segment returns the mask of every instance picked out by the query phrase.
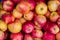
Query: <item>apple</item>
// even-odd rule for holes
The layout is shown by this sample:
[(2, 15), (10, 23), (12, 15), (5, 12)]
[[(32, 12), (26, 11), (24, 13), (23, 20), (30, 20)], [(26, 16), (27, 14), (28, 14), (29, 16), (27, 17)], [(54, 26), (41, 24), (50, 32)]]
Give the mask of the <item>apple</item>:
[(55, 35), (51, 34), (52, 33), (45, 32), (43, 36), (42, 40), (55, 40)]
[(14, 8), (12, 15), (16, 18), (21, 18), (22, 17), (22, 13), (21, 13), (15, 9)]
[(37, 2), (45, 2), (45, 0), (34, 0)]
[(32, 33), (32, 37), (35, 38), (42, 38), (43, 36), (43, 32), (40, 30), (33, 30)]
[(20, 2), (20, 0), (10, 0), (12, 1), (16, 4)]
[(13, 22), (15, 19), (11, 14), (6, 14), (2, 15), (2, 20), (6, 23), (8, 24)]
[(17, 10), (23, 14), (28, 13), (30, 10), (30, 4), (26, 1), (22, 1), (16, 6), (16, 10)]
[(10, 40), (23, 40), (23, 34), (21, 33), (12, 33), (10, 36)]
[(11, 33), (17, 33), (21, 31), (22, 29), (22, 25), (19, 21), (15, 21), (15, 22), (8, 24), (8, 28)]
[(0, 9), (4, 9), (2, 7), (2, 3), (0, 3)]
[(43, 40), (40, 38), (34, 38), (34, 40)]
[(23, 32), (27, 33), (31, 33), (34, 29), (34, 24), (31, 22), (27, 22), (23, 24)]
[(3, 9), (7, 11), (12, 11), (14, 6), (13, 2), (9, 0), (7, 0), (3, 2)]
[(39, 2), (41, 3), (38, 3), (35, 9), (36, 13), (37, 14), (41, 15), (45, 15), (47, 11), (47, 5), (43, 2)]
[(46, 21), (47, 21), (45, 16), (41, 15), (38, 15), (34, 17), (34, 24), (39, 27), (41, 28), (45, 25)]
[(60, 16), (60, 4), (57, 9), (57, 12)]
[(0, 40), (4, 40), (4, 36), (5, 38), (4, 34), (5, 35), (3, 31), (0, 31)]
[(49, 29), (48, 30), (49, 32), (53, 34), (57, 34), (59, 32), (59, 28), (58, 25), (53, 23), (54, 24), (51, 24)]
[(7, 25), (4, 21), (0, 20), (0, 30), (2, 31), (6, 31), (7, 29)]
[(23, 18), (20, 18), (20, 22), (23, 24), (27, 21)]
[(60, 16), (57, 21), (57, 23), (60, 29)]
[(58, 7), (59, 3), (59, 1), (49, 1), (48, 3), (48, 7), (50, 11), (56, 11)]
[(24, 39), (25, 40), (33, 40), (32, 36), (29, 34), (25, 34)]
[(34, 12), (30, 11), (29, 13), (24, 14), (24, 18), (29, 21), (33, 19), (34, 15)]
[(50, 15), (50, 19), (52, 22), (56, 22), (59, 17), (59, 14), (56, 12), (52, 12)]
[(60, 40), (60, 32), (56, 34), (56, 40)]

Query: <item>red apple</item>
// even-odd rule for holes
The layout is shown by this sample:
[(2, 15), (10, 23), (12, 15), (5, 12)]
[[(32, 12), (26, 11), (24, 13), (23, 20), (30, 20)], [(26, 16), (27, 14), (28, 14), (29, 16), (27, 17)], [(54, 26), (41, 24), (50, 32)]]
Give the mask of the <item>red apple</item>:
[(57, 23), (60, 29), (60, 16), (57, 21)]
[(47, 11), (47, 5), (43, 2), (39, 2), (41, 3), (38, 3), (35, 9), (36, 13), (37, 14), (41, 15), (45, 15)]
[(2, 31), (6, 31), (7, 29), (7, 25), (4, 21), (0, 20), (0, 30)]
[(34, 21), (35, 25), (41, 28), (45, 25), (46, 21), (46, 17), (42, 15), (37, 15), (36, 17), (35, 15)]
[(26, 33), (31, 33), (34, 29), (34, 24), (31, 22), (27, 22), (23, 24), (23, 31)]
[(37, 2), (45, 2), (45, 0), (34, 0)]
[(55, 40), (55, 35), (51, 34), (52, 33), (45, 32), (43, 36), (42, 40)]
[(6, 23), (8, 24), (9, 23), (13, 22), (15, 18), (10, 14), (5, 14), (3, 15), (2, 16), (2, 20)]
[(12, 33), (10, 36), (10, 40), (23, 40), (23, 36), (22, 33)]
[(15, 9), (14, 8), (12, 15), (16, 18), (21, 18), (22, 17), (22, 13), (21, 13)]
[(10, 0), (12, 1), (16, 4), (20, 2), (20, 0)]
[(17, 10), (23, 14), (28, 13), (30, 10), (30, 4), (26, 1), (21, 1), (16, 7)]
[(56, 34), (56, 40), (60, 40), (60, 32)]
[(56, 12), (52, 12), (50, 15), (50, 19), (52, 22), (56, 22), (59, 17), (59, 14)]
[(28, 34), (25, 34), (24, 39), (25, 40), (33, 40), (32, 36)]
[(58, 14), (60, 15), (60, 4), (57, 9)]
[(32, 31), (32, 37), (35, 38), (42, 38), (43, 34), (44, 33), (40, 30), (36, 30)]
[(34, 15), (34, 12), (30, 11), (29, 13), (24, 14), (24, 18), (29, 21), (33, 19)]
[(3, 31), (0, 31), (0, 40), (4, 40), (4, 36), (5, 38), (4, 34), (5, 35)]
[(8, 28), (11, 33), (17, 33), (21, 31), (22, 29), (22, 24), (18, 21), (16, 20), (15, 22), (8, 24)]
[(9, 0), (7, 0), (3, 2), (3, 9), (7, 11), (12, 11), (14, 6), (13, 2)]

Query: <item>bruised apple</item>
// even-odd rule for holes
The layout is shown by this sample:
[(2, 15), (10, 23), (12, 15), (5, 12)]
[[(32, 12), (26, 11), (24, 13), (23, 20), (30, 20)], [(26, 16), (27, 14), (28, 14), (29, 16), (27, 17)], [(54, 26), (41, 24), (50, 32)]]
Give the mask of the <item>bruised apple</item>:
[(4, 21), (0, 20), (0, 30), (2, 31), (6, 31), (7, 29), (7, 25)]
[(8, 24), (8, 28), (11, 33), (17, 33), (21, 31), (22, 29), (22, 25), (19, 21), (15, 21), (15, 22)]

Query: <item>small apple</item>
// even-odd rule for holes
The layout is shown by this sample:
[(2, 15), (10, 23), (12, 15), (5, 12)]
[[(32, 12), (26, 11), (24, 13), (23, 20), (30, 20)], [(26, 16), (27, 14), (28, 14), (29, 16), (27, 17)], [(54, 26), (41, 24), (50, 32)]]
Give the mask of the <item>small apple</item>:
[(23, 24), (23, 32), (27, 33), (31, 33), (34, 29), (34, 24), (31, 22), (27, 22)]
[(3, 31), (0, 31), (0, 40), (4, 40), (4, 36), (5, 38), (4, 34), (5, 35)]
[(38, 15), (37, 16), (36, 15), (34, 19), (34, 23), (37, 27), (38, 26), (41, 28), (45, 25), (46, 21), (46, 17), (42, 15)]
[(17, 10), (23, 14), (28, 13), (30, 10), (30, 4), (26, 1), (22, 1), (16, 6), (16, 10)]
[(40, 30), (33, 30), (32, 33), (32, 37), (35, 38), (42, 38), (43, 36), (43, 32)]
[(48, 30), (49, 32), (53, 34), (57, 34), (59, 32), (59, 28), (57, 24), (51, 24), (49, 29)]
[(24, 39), (25, 40), (33, 40), (32, 36), (28, 34), (25, 34)]
[(2, 7), (2, 3), (0, 3), (0, 9), (4, 9)]
[(45, 2), (45, 0), (34, 0), (37, 2)]
[(41, 2), (38, 4), (37, 5), (35, 9), (36, 13), (37, 14), (42, 15), (46, 14), (47, 10), (47, 5), (45, 3)]
[(34, 12), (30, 11), (29, 13), (24, 14), (24, 18), (29, 21), (33, 19), (34, 15)]
[(9, 0), (7, 0), (3, 2), (3, 9), (7, 11), (12, 11), (14, 6), (13, 2)]
[(8, 28), (11, 33), (17, 33), (21, 31), (22, 29), (22, 25), (19, 21), (15, 21), (15, 22), (8, 24)]
[(10, 14), (5, 14), (3, 16), (2, 14), (2, 19), (5, 23), (9, 24), (7, 23), (11, 23), (16, 19)]
[(56, 34), (56, 40), (60, 40), (60, 32)]
[(21, 13), (15, 9), (14, 8), (12, 15), (16, 18), (21, 18), (22, 17), (22, 13)]
[(60, 16), (60, 4), (57, 9), (57, 12)]
[(10, 40), (23, 40), (23, 36), (22, 33), (12, 33), (10, 36)]
[(20, 2), (20, 0), (10, 0), (12, 1), (16, 4)]
[(57, 23), (60, 29), (60, 16), (57, 21)]
[(7, 29), (7, 25), (4, 21), (0, 20), (0, 30), (2, 31), (6, 31)]
[(49, 1), (48, 3), (48, 7), (50, 11), (56, 11), (58, 7), (59, 3), (59, 1)]
[(45, 32), (43, 36), (42, 40), (55, 40), (55, 35), (51, 34), (52, 33)]
[(56, 12), (52, 12), (50, 15), (50, 19), (52, 22), (56, 22), (59, 17), (59, 14)]

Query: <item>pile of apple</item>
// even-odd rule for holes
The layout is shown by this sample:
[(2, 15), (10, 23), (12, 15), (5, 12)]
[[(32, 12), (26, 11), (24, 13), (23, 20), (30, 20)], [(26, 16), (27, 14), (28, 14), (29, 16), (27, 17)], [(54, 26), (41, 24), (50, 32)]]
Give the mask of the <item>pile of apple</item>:
[(3, 0), (1, 4), (0, 5), (0, 40), (60, 40), (60, 0)]

